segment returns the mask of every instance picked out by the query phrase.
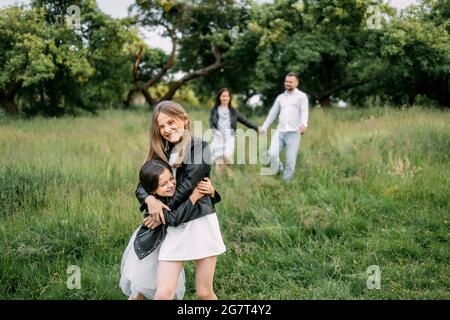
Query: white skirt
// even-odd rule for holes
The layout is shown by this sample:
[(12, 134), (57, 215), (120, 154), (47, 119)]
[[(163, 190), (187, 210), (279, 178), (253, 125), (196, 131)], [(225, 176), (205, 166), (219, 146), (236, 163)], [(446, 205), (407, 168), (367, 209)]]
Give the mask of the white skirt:
[(196, 260), (208, 257), (220, 255), (227, 250), (223, 241), (216, 212), (185, 223), (177, 227), (168, 227), (167, 233), (166, 237), (161, 246), (159, 254), (159, 260), (168, 261), (183, 261)]
[(211, 157), (212, 161), (225, 157), (232, 159), (234, 158), (235, 140), (235, 136), (231, 130), (226, 130), (228, 131), (223, 132), (219, 130), (215, 130), (213, 136), (210, 147), (211, 151)]
[[(121, 265), (121, 276), (119, 286), (124, 294), (128, 296), (132, 295), (134, 296), (138, 293), (140, 293), (148, 299), (153, 299), (156, 291), (157, 275), (158, 261), (158, 257), (161, 246), (160, 246), (150, 254), (141, 260), (137, 256), (134, 250), (133, 244), (137, 233), (140, 227), (133, 233), (133, 234), (123, 255)], [(180, 273), (177, 284), (176, 291), (176, 299), (182, 300), (185, 292), (185, 278), (184, 267)]]

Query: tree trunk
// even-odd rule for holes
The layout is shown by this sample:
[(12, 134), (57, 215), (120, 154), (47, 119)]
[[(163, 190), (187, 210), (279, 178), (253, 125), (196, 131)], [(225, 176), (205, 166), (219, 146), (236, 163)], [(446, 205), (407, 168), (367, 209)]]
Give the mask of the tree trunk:
[(15, 115), (19, 114), (19, 110), (17, 105), (15, 102), (15, 97), (18, 91), (22, 84), (22, 80), (18, 82), (14, 83), (6, 90), (2, 92), (0, 92), (0, 105), (10, 114)]
[(135, 61), (133, 69), (133, 80), (136, 90), (141, 91), (149, 105), (151, 110), (158, 102), (166, 100), (171, 100), (179, 88), (186, 82), (199, 77), (207, 75), (216, 70), (222, 68), (225, 64), (222, 60), (222, 55), (216, 47), (211, 43), (211, 49), (216, 59), (214, 63), (204, 68), (193, 71), (183, 76), (180, 80), (176, 81), (171, 84), (167, 93), (162, 98), (157, 101), (151, 95), (148, 90), (159, 81), (173, 66), (175, 61), (176, 55), (177, 41), (174, 30), (167, 29), (172, 41), (172, 51), (166, 63), (158, 74), (144, 83), (138, 81), (139, 67), (144, 50), (143, 46), (140, 47), (138, 52), (134, 54)]
[(321, 62), (322, 70), (324, 81), (324, 89), (318, 100), (322, 108), (331, 108), (331, 101), (330, 97), (333, 90), (333, 69), (336, 63), (326, 55), (321, 53)]
[(415, 93), (412, 93), (408, 94), (408, 107), (412, 107), (414, 105), (416, 97), (416, 94)]
[(14, 115), (18, 115), (19, 112), (18, 107), (14, 100), (14, 97), (6, 97), (3, 95), (1, 96), (0, 97), (0, 104), (9, 114)]
[(127, 108), (131, 107), (131, 106), (134, 102), (135, 95), (142, 92), (142, 90), (140, 90), (136, 89), (137, 86), (133, 87), (135, 88), (130, 89), (127, 95), (127, 97), (124, 103)]
[(373, 76), (372, 77), (354, 82), (353, 83), (343, 84), (327, 90), (323, 92), (321, 92), (317, 99), (322, 107), (326, 107), (327, 108), (332, 106), (331, 102), (331, 98), (332, 94), (341, 90), (345, 90), (359, 86), (369, 82), (375, 79), (380, 75), (377, 74)]
[(330, 96), (328, 95), (326, 96), (324, 96), (319, 99), (319, 102), (322, 108), (330, 108), (332, 106)]
[(216, 59), (214, 63), (204, 68), (196, 70), (187, 74), (177, 81), (173, 82), (170, 86), (169, 91), (158, 101), (171, 100), (178, 89), (185, 83), (196, 78), (207, 75), (225, 66), (225, 62), (222, 61), (222, 55), (217, 48), (213, 45), (211, 45), (211, 49)]
[[(133, 54), (135, 60), (133, 68), (133, 83), (135, 87), (134, 91), (136, 92), (140, 91), (144, 96), (151, 110), (156, 103), (156, 100), (151, 96), (149, 92), (149, 88), (156, 84), (173, 66), (176, 58), (177, 40), (175, 33), (175, 29), (167, 28), (167, 31), (172, 41), (172, 48), (171, 53), (168, 59), (165, 64), (159, 72), (155, 76), (148, 80), (144, 83), (138, 80), (139, 76), (141, 59), (144, 52), (144, 46), (140, 45), (139, 51)], [(133, 93), (129, 92), (127, 100), (128, 106)]]
[[(324, 90), (322, 91), (326, 92), (332, 90), (333, 86), (333, 69), (335, 65), (336, 64), (325, 55), (321, 53), (321, 59), (322, 71), (324, 79)], [(326, 100), (330, 100), (328, 96)]]
[(448, 76), (442, 79), (437, 87), (437, 98), (438, 102), (440, 105), (441, 109), (444, 109), (444, 107), (450, 108), (450, 89), (449, 91), (450, 85), (450, 80)]
[(183, 84), (189, 81), (199, 77), (204, 76), (222, 67), (226, 64), (222, 63), (218, 63), (220, 64), (215, 64), (208, 67), (188, 74), (179, 80), (171, 84), (169, 90), (159, 101), (170, 100), (172, 99), (176, 92), (180, 89)]
[(125, 101), (124, 102), (126, 107), (129, 108), (131, 106), (133, 97), (136, 91), (135, 89), (130, 89), (127, 95), (127, 97)]
[(150, 109), (152, 109), (157, 103), (157, 102), (150, 94), (147, 88), (144, 86), (141, 90), (141, 91), (144, 96), (146, 100), (149, 105)]

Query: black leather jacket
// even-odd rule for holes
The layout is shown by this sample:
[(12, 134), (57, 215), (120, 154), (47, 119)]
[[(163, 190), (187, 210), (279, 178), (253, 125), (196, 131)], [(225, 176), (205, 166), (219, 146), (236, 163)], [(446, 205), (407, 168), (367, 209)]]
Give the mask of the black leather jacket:
[[(176, 179), (177, 183), (175, 194), (166, 200), (168, 206), (173, 210), (179, 212), (179, 208), (182, 204), (186, 205), (186, 201), (190, 202), (189, 197), (198, 183), (205, 177), (210, 177), (211, 161), (211, 156), (209, 150), (208, 143), (197, 137), (193, 136), (191, 140), (191, 148), (187, 151), (183, 161), (177, 169)], [(191, 220), (216, 212), (214, 204), (218, 199), (205, 196), (199, 199), (193, 208), (189, 208), (189, 206), (183, 207), (180, 212), (185, 212), (184, 210), (188, 210), (190, 219)], [(135, 194), (141, 205), (140, 209), (143, 213), (147, 208), (145, 200), (149, 194), (145, 190), (139, 182)], [(165, 216), (168, 213), (164, 211)]]
[[(154, 229), (151, 229), (142, 224), (137, 233), (133, 245), (135, 252), (139, 259), (142, 259), (154, 251), (163, 241), (166, 235), (168, 226), (172, 226), (176, 227), (184, 223), (198, 218), (197, 209), (198, 201), (194, 206), (190, 199), (188, 199), (175, 209), (170, 211), (164, 209), (164, 213), (166, 224), (162, 224)], [(214, 197), (211, 198), (212, 203), (218, 203), (221, 199), (220, 195), (216, 190)], [(165, 204), (169, 203), (167, 198), (157, 198)], [(148, 210), (144, 210), (144, 217), (149, 216)], [(203, 197), (209, 197), (208, 195)]]
[[(239, 113), (235, 108), (229, 106), (230, 114), (231, 130), (235, 131), (237, 127), (237, 122), (240, 122), (246, 126), (255, 130), (258, 131), (258, 126), (248, 120)], [(213, 129), (218, 129), (219, 114), (218, 113), (218, 107), (215, 107), (211, 110), (210, 115), (210, 128)]]

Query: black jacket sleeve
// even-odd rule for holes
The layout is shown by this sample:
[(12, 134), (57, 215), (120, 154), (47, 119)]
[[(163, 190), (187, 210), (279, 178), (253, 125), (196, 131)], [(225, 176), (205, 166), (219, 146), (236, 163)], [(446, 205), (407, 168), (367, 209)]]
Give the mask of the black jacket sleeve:
[[(144, 201), (149, 194), (147, 193), (140, 183), (139, 183), (135, 192), (136, 194), (136, 196), (139, 201), (141, 205), (140, 207), (140, 211), (142, 212), (148, 209)], [(215, 192), (214, 197), (211, 197), (212, 202), (215, 204), (215, 203), (219, 203), (221, 201), (221, 197), (219, 193), (215, 190)], [(164, 209), (164, 213), (166, 210), (167, 209)], [(186, 200), (189, 201), (190, 201), (190, 199)]]
[(144, 201), (149, 195), (146, 191), (142, 186), (141, 183), (139, 183), (135, 191), (136, 198), (137, 198), (140, 204), (140, 211), (143, 212), (147, 207)]
[(172, 226), (176, 227), (183, 223), (190, 221), (196, 218), (197, 217), (192, 215), (195, 213), (195, 204), (194, 206), (189, 198), (186, 201), (179, 205), (176, 209), (169, 211), (163, 208), (163, 212), (166, 220), (166, 224)]
[(215, 190), (215, 192), (214, 197), (211, 197), (212, 202), (215, 204), (220, 202), (221, 201), (221, 197), (219, 193)]
[(211, 157), (207, 141), (202, 141), (198, 143), (194, 143), (194, 145), (190, 152), (186, 156), (184, 162), (184, 179), (178, 183), (174, 196), (169, 199), (167, 204), (172, 210), (177, 209), (179, 205), (185, 201), (192, 193), (197, 184), (206, 176), (210, 170), (211, 164)]
[(253, 123), (244, 117), (236, 110), (237, 116), (237, 121), (245, 125), (246, 126), (255, 130), (258, 131), (258, 126)]
[(214, 108), (210, 110), (209, 124), (211, 129), (217, 129), (217, 125), (214, 120), (215, 109)]
[[(201, 216), (199, 210), (195, 210), (197, 205), (197, 202), (194, 206), (189, 198), (175, 209), (170, 211), (163, 209), (163, 211), (166, 220), (166, 224), (172, 226), (176, 227), (183, 223), (193, 220)], [(221, 197), (219, 193), (215, 191), (214, 197), (210, 197), (213, 203), (217, 203), (221, 201)]]

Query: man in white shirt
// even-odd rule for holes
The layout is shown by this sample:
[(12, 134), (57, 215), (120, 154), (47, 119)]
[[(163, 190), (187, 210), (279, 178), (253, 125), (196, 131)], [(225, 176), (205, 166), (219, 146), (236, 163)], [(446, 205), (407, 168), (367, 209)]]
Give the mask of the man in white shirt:
[[(299, 150), (301, 135), (306, 132), (308, 123), (308, 98), (305, 93), (297, 89), (299, 82), (299, 78), (296, 73), (291, 72), (286, 76), (284, 84), (286, 91), (277, 97), (260, 131), (265, 132), (279, 114), (279, 123), (277, 128), (272, 137), (271, 144), (269, 151), (269, 155), (271, 162), (271, 167), (277, 172), (283, 171), (283, 180), (289, 181), (293, 178), (296, 164), (297, 155)], [(286, 164), (284, 170), (280, 160), (280, 151), (286, 147)]]

